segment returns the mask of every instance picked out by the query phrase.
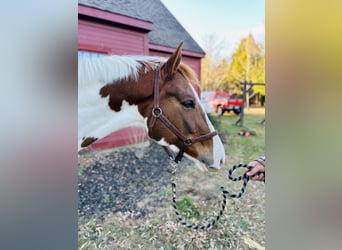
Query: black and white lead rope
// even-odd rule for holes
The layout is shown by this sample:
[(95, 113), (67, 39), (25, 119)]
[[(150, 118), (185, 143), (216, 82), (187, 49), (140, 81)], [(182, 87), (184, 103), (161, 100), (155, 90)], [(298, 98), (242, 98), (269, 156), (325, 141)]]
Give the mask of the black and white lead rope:
[[(177, 165), (171, 157), (170, 160), (172, 167), (172, 194), (173, 192), (172, 200), (172, 204), (175, 213), (178, 219), (182, 225), (188, 228), (196, 230), (205, 230), (209, 229), (216, 224), (222, 215), (225, 209), (227, 196), (231, 198), (240, 198), (244, 193), (246, 189), (247, 184), (250, 179), (259, 174), (259, 173), (249, 176), (245, 173), (237, 177), (231, 177), (234, 171), (239, 168), (243, 168), (252, 169), (253, 167), (246, 164), (242, 164), (242, 163), (234, 165), (230, 168), (228, 174), (228, 178), (233, 181), (239, 181), (243, 180), (243, 184), (241, 188), (239, 193), (235, 194), (232, 194), (228, 191), (222, 186), (220, 188), (222, 192), (223, 198), (220, 210), (219, 211), (216, 216), (213, 217), (210, 221), (205, 224), (200, 225), (196, 225), (186, 222), (181, 216), (177, 208), (176, 199), (176, 179)], [(261, 164), (265, 166), (265, 158), (260, 157), (256, 161), (260, 162)]]

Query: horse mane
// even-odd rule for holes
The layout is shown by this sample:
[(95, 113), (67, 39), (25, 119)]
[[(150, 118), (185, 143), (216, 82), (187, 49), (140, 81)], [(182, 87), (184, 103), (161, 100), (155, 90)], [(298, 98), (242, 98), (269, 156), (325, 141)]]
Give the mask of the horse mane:
[[(104, 84), (112, 82), (118, 80), (131, 78), (137, 81), (139, 71), (143, 66), (146, 74), (149, 70), (154, 70), (158, 64), (166, 62), (166, 58), (149, 56), (122, 56), (112, 55), (98, 58), (79, 58), (78, 67), (78, 78), (79, 84), (84, 84), (88, 82), (99, 82)], [(199, 84), (199, 82), (196, 73), (187, 65), (181, 62), (179, 69), (179, 73), (188, 80), (191, 84)]]
[(137, 81), (138, 77), (139, 69), (143, 66), (145, 66), (145, 72), (156, 67), (157, 63), (163, 62), (165, 59), (159, 57), (143, 56), (122, 56), (112, 55), (98, 58), (79, 58), (78, 67), (78, 78), (79, 84), (90, 82), (94, 82), (109, 83), (118, 80), (131, 78)]

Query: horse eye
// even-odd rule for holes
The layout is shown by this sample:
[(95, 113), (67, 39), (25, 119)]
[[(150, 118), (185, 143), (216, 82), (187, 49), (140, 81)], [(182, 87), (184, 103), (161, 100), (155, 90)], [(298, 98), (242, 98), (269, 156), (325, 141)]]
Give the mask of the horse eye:
[(194, 103), (192, 100), (187, 100), (181, 103), (184, 108), (187, 109), (194, 109), (195, 104)]

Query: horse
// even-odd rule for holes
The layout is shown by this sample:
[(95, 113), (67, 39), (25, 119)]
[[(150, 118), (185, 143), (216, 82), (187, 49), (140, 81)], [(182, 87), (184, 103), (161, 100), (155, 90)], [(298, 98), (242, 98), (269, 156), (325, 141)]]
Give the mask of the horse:
[(78, 147), (79, 151), (96, 141), (122, 128), (132, 125), (143, 127), (150, 138), (177, 155), (174, 160), (178, 162), (184, 155), (210, 171), (217, 171), (225, 160), (225, 151), (220, 138), (203, 109), (198, 95), (193, 86), (199, 82), (195, 73), (190, 67), (182, 62), (182, 41), (172, 55), (168, 58), (144, 56), (122, 56), (110, 55), (98, 58), (79, 59), (78, 70)]

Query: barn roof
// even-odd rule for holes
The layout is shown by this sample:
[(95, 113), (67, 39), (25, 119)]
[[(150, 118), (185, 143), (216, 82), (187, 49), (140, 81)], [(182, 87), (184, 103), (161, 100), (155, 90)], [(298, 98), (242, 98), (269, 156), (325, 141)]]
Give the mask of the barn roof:
[(176, 48), (181, 40), (184, 40), (183, 50), (191, 51), (196, 53), (205, 54), (203, 50), (165, 6), (160, 0), (110, 0), (106, 1), (102, 0), (78, 0), (79, 4), (99, 9), (145, 21), (153, 22), (153, 30), (149, 32), (148, 36), (150, 44), (158, 45), (172, 48)]

